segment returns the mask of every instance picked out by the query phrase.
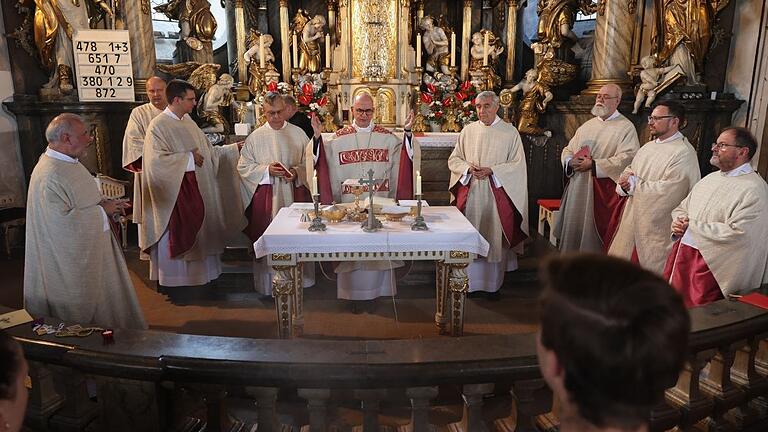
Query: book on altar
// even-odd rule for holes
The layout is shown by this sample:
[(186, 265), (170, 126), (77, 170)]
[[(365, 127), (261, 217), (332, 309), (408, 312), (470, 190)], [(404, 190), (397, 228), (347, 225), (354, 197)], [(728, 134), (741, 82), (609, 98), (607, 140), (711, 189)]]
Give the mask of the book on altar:
[[(416, 207), (418, 204), (418, 200), (398, 200), (399, 205), (405, 207)], [(422, 202), (422, 207), (429, 207), (429, 205), (427, 201), (422, 199), (421, 204)]]
[(17, 310), (7, 313), (0, 315), (0, 329), (7, 329), (13, 327), (33, 321), (33, 319), (28, 312), (24, 309)]
[[(373, 199), (374, 206), (379, 206), (383, 207), (390, 206), (397, 206), (396, 200), (391, 198), (385, 197), (374, 196)], [(367, 196), (363, 202), (364, 207), (369, 207), (369, 199)]]
[(574, 154), (573, 158), (584, 158), (589, 157), (591, 156), (590, 151), (590, 147), (588, 146), (583, 146)]

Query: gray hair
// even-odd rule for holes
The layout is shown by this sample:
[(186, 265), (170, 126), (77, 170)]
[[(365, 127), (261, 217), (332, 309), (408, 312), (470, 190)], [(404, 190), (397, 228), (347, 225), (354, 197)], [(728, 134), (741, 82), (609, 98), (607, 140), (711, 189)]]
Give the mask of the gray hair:
[(55, 117), (48, 125), (45, 132), (45, 136), (48, 143), (55, 143), (60, 141), (63, 134), (70, 132), (74, 124), (78, 122), (85, 124), (85, 122), (81, 116), (71, 113), (64, 113)]
[(275, 92), (267, 92), (264, 96), (264, 103), (267, 103), (274, 106), (275, 102), (283, 100), (283, 96), (279, 93)]
[(477, 95), (475, 99), (477, 100), (482, 99), (491, 99), (493, 104), (497, 106), (499, 105), (499, 97), (492, 91), (487, 90), (479, 93)]

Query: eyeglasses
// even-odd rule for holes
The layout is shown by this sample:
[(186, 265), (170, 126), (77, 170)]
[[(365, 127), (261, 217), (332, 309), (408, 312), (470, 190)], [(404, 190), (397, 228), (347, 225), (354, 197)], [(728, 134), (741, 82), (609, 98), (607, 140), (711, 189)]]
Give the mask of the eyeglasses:
[(647, 120), (649, 123), (659, 121), (663, 119), (672, 118), (676, 117), (672, 115), (666, 115), (664, 116), (649, 116), (648, 115)]
[(743, 146), (737, 145), (722, 143), (711, 143), (711, 148), (716, 151), (717, 151), (725, 147), (731, 147), (742, 148), (746, 146)]
[(355, 113), (360, 115), (364, 114), (368, 115), (372, 115), (374, 111), (373, 109), (355, 109)]

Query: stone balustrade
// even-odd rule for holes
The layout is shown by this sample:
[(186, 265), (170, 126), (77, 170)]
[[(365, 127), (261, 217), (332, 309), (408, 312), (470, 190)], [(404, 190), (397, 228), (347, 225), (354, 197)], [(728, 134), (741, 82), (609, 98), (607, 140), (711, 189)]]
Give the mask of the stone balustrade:
[[(552, 397), (538, 373), (534, 334), (370, 341), (290, 340), (265, 340), (187, 335), (150, 331), (115, 330), (115, 341), (106, 345), (98, 333), (84, 338), (59, 338), (35, 335), (27, 324), (9, 330), (22, 344), (31, 365), (32, 388), (26, 423), (35, 430), (177, 431), (275, 431), (287, 430), (334, 431), (517, 431), (554, 429), (559, 422), (552, 409)], [(768, 425), (768, 342), (768, 312), (739, 302), (722, 301), (691, 311), (693, 325), (688, 362), (675, 387), (667, 391), (666, 402), (649, 414), (652, 430), (664, 430), (677, 426), (686, 429), (695, 423), (709, 430), (765, 430)]]

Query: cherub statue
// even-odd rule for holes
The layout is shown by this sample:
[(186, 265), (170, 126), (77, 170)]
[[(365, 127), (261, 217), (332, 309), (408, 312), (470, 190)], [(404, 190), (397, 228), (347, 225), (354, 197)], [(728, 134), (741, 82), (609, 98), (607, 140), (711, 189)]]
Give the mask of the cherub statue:
[[(105, 15), (114, 16), (113, 12), (107, 2), (100, 0), (64, 1), (49, 0), (34, 0), (35, 9), (34, 26), (34, 42), (43, 65), (50, 73), (50, 79), (42, 88), (47, 89), (57, 89), (63, 94), (70, 94), (74, 88), (74, 60), (72, 42), (73, 32), (82, 29), (89, 29), (91, 24), (97, 21)], [(33, 0), (18, 0), (20, 6)]]
[(259, 68), (261, 63), (260, 54), (260, 50), (261, 38), (263, 38), (264, 50), (264, 55), (265, 75), (270, 74), (277, 74), (277, 70), (274, 64), (275, 58), (271, 48), (273, 41), (273, 37), (269, 34), (262, 34), (252, 29), (246, 41), (246, 46), (249, 47), (243, 55), (243, 59), (248, 69), (248, 87), (251, 94), (255, 95), (259, 93), (264, 85), (269, 81), (264, 77), (260, 76)]
[(496, 72), (496, 66), (498, 63), (498, 58), (504, 49), (500, 39), (487, 29), (484, 29), (479, 32), (475, 32), (472, 36), (472, 46), (470, 49), (470, 58), (469, 72), (471, 79), (470, 81), (478, 88), (486, 88), (487, 78), (483, 70), (484, 56), (484, 42), (485, 34), (488, 34), (489, 41), (488, 64), (490, 66), (489, 71), (491, 75), (491, 81), (494, 87), (501, 86), (501, 78)]
[(163, 13), (171, 20), (178, 20), (180, 29), (180, 40), (177, 44), (177, 54), (179, 62), (195, 61), (201, 63), (213, 63), (212, 41), (217, 28), (217, 22), (210, 9), (210, 3), (206, 0), (170, 0), (169, 2), (155, 7), (156, 11)]
[(548, 103), (553, 99), (553, 95), (549, 88), (538, 81), (539, 73), (537, 69), (530, 69), (525, 73), (525, 78), (509, 90), (511, 94), (521, 90), (523, 94), (522, 100), (519, 106), (517, 116), (517, 127), (520, 132), (532, 135), (542, 135), (551, 136), (551, 132), (544, 130), (538, 126), (538, 121), (539, 115), (545, 111)]
[(581, 12), (585, 15), (590, 15), (596, 11), (598, 6), (590, 0), (540, 0), (537, 4), (537, 14), (539, 18), (537, 30), (537, 37), (539, 42), (550, 46), (555, 49), (574, 44), (578, 39), (572, 29), (574, 24), (577, 12)]
[(304, 73), (318, 73), (321, 69), (321, 59), (320, 40), (324, 35), (324, 28), (326, 24), (326, 19), (321, 15), (316, 15), (310, 19), (307, 12), (300, 9), (294, 19), (293, 32), (297, 34), (298, 38), (299, 64), (299, 69)]
[(449, 75), (450, 43), (445, 31), (442, 27), (435, 25), (435, 21), (432, 16), (428, 15), (422, 18), (419, 25), (423, 31), (422, 40), (426, 51), (428, 55), (426, 71), (432, 73), (437, 71)]
[(455, 91), (458, 85), (458, 79), (454, 77), (449, 74), (444, 74), (441, 72), (437, 71), (432, 74), (423, 74), (423, 80), (424, 84), (432, 84), (436, 86), (443, 87), (449, 92)]
[(228, 133), (229, 129), (229, 125), (221, 112), (222, 108), (229, 107), (237, 108), (234, 99), (232, 89), (234, 82), (234, 78), (230, 75), (225, 73), (220, 76), (217, 82), (209, 87), (204, 93), (198, 106), (198, 114), (201, 120), (209, 124), (201, 128), (205, 133)]
[(655, 58), (649, 55), (644, 57), (639, 61), (643, 69), (639, 74), (641, 81), (637, 91), (632, 113), (637, 114), (644, 99), (645, 101), (645, 107), (650, 107), (653, 103), (657, 95), (661, 79), (664, 75), (676, 69), (681, 70), (677, 65), (665, 67), (655, 67)]

